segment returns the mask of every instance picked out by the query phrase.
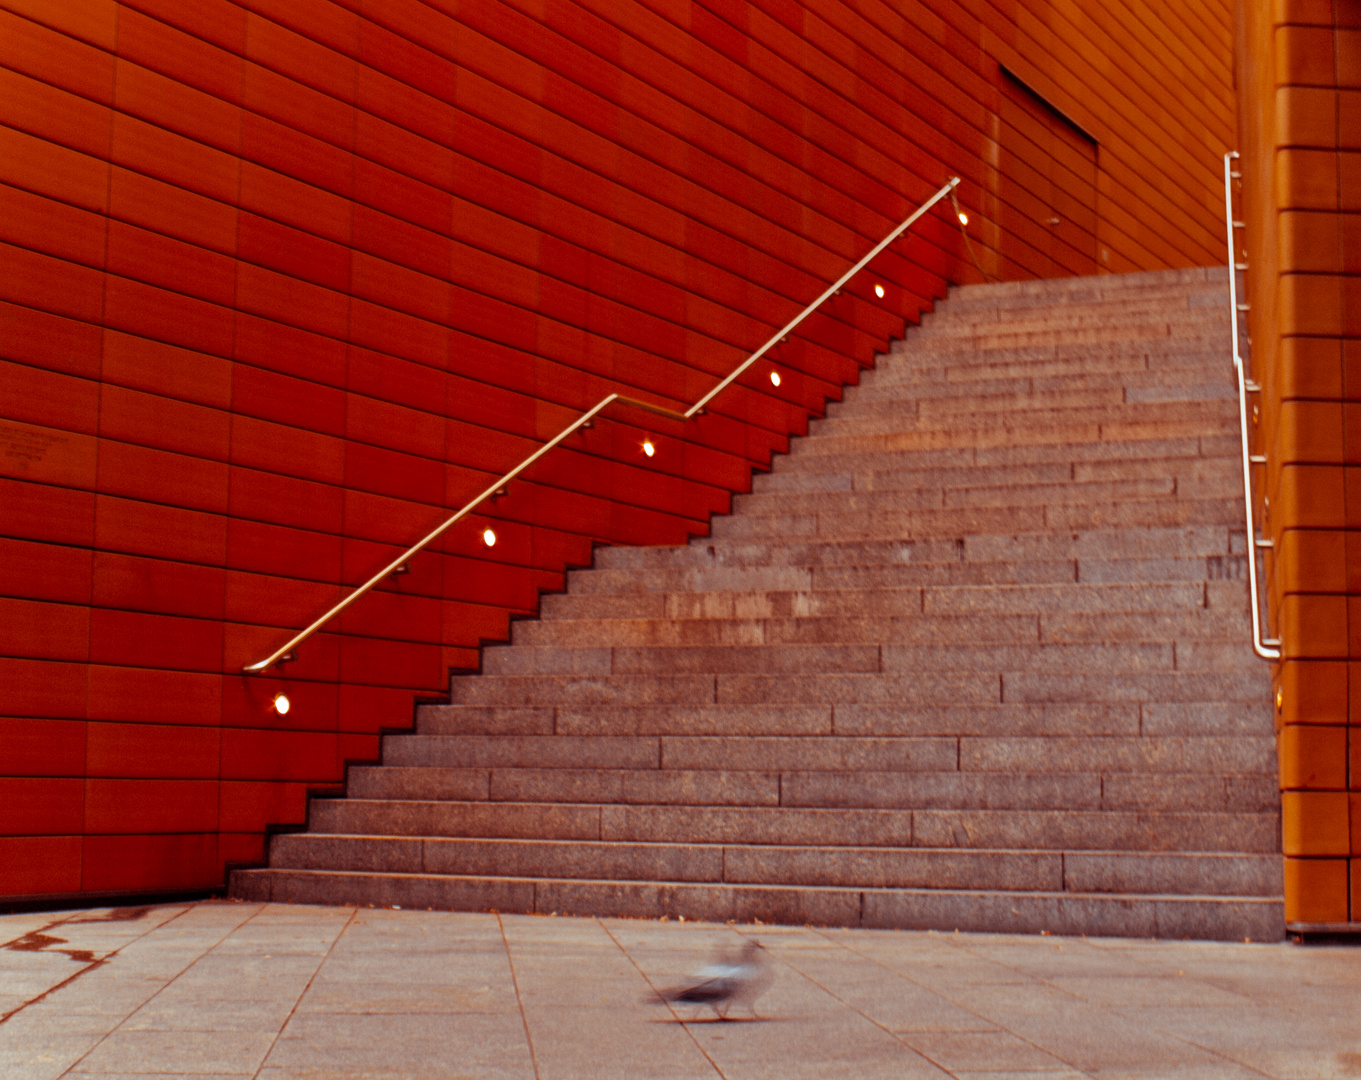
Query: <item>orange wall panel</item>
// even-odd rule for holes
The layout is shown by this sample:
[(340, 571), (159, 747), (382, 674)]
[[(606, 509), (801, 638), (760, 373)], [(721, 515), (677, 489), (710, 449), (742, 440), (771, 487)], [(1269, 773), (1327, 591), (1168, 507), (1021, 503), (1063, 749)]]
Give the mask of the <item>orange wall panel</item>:
[[(42, 836), (0, 838), (0, 895), (220, 888), (227, 864), (261, 858), (267, 828), (303, 821), (307, 792), (342, 786), (346, 760), (375, 758), (380, 728), (410, 726), (414, 700), (439, 694), (451, 666), (475, 667), (479, 642), (500, 638), (600, 542), (680, 543), (697, 534), (883, 349), (954, 283), (978, 278), (945, 206), (873, 266), (883, 299), (858, 280), (770, 358), (785, 377), (778, 391), (753, 371), (690, 425), (619, 412), (584, 432), (303, 647), (296, 661), (259, 677), (240, 672), (611, 390), (681, 407), (696, 399), (954, 173), (983, 267), (1002, 277), (1087, 270), (1096, 243), (1104, 270), (1217, 263), (1216, 158), (1233, 127), (1227, 24), (1158, 0), (1142, 22), (1117, 3), (987, 5), (975, 12), (812, 1), (803, 7), (584, 2), (349, 5), (318, 0), (9, 2), (0, 13), (0, 434), (29, 449), (0, 465), (0, 718), (9, 758), (0, 758), (0, 810), (44, 783)], [(1361, 449), (1318, 432), (1342, 394), (1291, 413), (1301, 447), (1284, 480), (1283, 508), (1346, 488)], [(1003, 106), (1003, 62), (1096, 136), (1096, 150), (1033, 125), (1002, 182), (992, 156)], [(1348, 647), (1347, 608), (1317, 569), (1324, 548), (1301, 532), (1288, 548), (1299, 612), (1330, 611), (1306, 664)], [(1356, 245), (1322, 251), (1320, 221), (1301, 214), (1291, 229), (1296, 270), (1336, 279), (1338, 326)], [(1293, 760), (1305, 795), (1333, 742), (1312, 728)], [(1077, 230), (1050, 251), (1050, 202)], [(1325, 522), (1344, 552), (1361, 511)], [(1281, 44), (1288, 62), (1312, 73), (1307, 39)], [(269, 706), (280, 689), (295, 703), (285, 718)]]
[[(1361, 202), (1361, 175), (1349, 150), (1358, 144), (1354, 85), (1361, 54), (1353, 14), (1343, 5), (1308, 3), (1244, 6), (1237, 44), (1242, 176), (1236, 216), (1244, 219), (1243, 250), (1253, 377), (1263, 385), (1256, 449), (1269, 463), (1253, 508), (1280, 555), (1267, 561), (1270, 620), (1284, 642), (1285, 661), (1278, 676), (1286, 922), (1303, 933), (1313, 924), (1361, 924), (1356, 882), (1361, 876), (1361, 819), (1355, 814), (1361, 782), (1353, 738), (1361, 711), (1361, 493), (1356, 476), (1361, 447), (1352, 431), (1361, 418), (1354, 403), (1361, 386), (1351, 342), (1361, 324), (1361, 237), (1353, 211)], [(1337, 658), (1326, 666), (1293, 660), (1307, 655)]]

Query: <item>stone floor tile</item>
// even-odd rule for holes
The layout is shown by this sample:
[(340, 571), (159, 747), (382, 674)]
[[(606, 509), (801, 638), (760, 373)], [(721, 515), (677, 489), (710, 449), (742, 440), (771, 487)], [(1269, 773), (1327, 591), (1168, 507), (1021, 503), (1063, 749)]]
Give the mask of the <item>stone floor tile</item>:
[(1122, 977), (1116, 974), (1099, 977), (1050, 975), (1046, 981), (1071, 995), (1074, 999), (1116, 1010), (1163, 1007), (1174, 1009), (1195, 1006), (1197, 1010), (1217, 1008), (1242, 1009), (1251, 1007), (1253, 1003), (1250, 998), (1216, 985), (1213, 981), (1194, 977), (1189, 972), (1183, 977), (1175, 974), (1171, 977), (1134, 975)]
[(771, 990), (776, 999), (762, 1013), (773, 1018), (762, 1021), (722, 1024), (724, 1039), (706, 1048), (724, 1076), (732, 1080), (751, 1078), (824, 1078), (828, 1077), (887, 1078), (944, 1078), (948, 1075), (907, 1043), (871, 1023), (866, 1018), (828, 999), (797, 1001)]
[(990, 1071), (956, 1071), (952, 1073), (956, 1080), (1089, 1080), (1090, 1074), (1067, 1069), (1060, 1070)]
[(282, 997), (271, 999), (228, 999), (221, 997), (207, 998), (171, 993), (173, 986), (127, 1018), (120, 1027), (119, 1031), (228, 1031), (277, 1033), (287, 1021), (296, 1005), (296, 997)]
[(110, 1073), (85, 1073), (78, 1067), (66, 1075), (70, 1077), (97, 1077), (101, 1080), (147, 1080), (152, 1077), (156, 1080), (252, 1080), (254, 1073), (171, 1073), (154, 1069), (144, 1072)]
[(436, 1014), (477, 1013), (492, 1015), (519, 1012), (514, 989), (508, 980), (491, 979), (479, 985), (415, 984), (384, 980), (365, 982), (358, 980), (330, 981), (322, 974), (309, 990), (303, 1006), (305, 1011), (319, 1013), (353, 1013)]
[(101, 1037), (97, 1034), (48, 1030), (40, 1033), (19, 1026), (10, 1031), (10, 1020), (0, 1027), (0, 1075), (7, 1080), (56, 1080), (95, 1046)]
[(389, 1014), (380, 1015), (313, 1013), (297, 1013), (269, 1052), (266, 1066), (301, 1071), (312, 1069), (323, 1075), (350, 1071), (372, 1076), (419, 1075), (429, 1080), (475, 1077), (532, 1078), (533, 1068), (522, 1020), (518, 1013), (498, 1016), (468, 1013), (436, 1019), (423, 1015)]
[(961, 1008), (912, 979), (866, 963), (861, 957), (843, 950), (828, 956), (811, 953), (800, 954), (773, 949), (779, 959), (847, 1004), (889, 1030), (899, 1033), (919, 1031), (995, 1032), (996, 1026), (977, 1014)]
[(1225, 1077), (1247, 1076), (1251, 1072), (1218, 1054), (1173, 1035), (1104, 1010), (1095, 1023), (1092, 1009), (1055, 988), (1039, 985), (1024, 988), (1008, 987), (989, 995), (974, 990), (962, 996), (961, 1003), (977, 1009), (1006, 1030), (1038, 1046), (1076, 1069), (1093, 1073), (1124, 1068), (1221, 1068)]
[(146, 1071), (152, 1066), (163, 1072), (196, 1074), (252, 1072), (259, 1068), (275, 1039), (278, 1031), (183, 1031), (145, 1031), (120, 1029), (111, 1033), (80, 1062), (80, 1071), (88, 1073), (122, 1073)]
[(20, 913), (0, 915), (0, 948), (29, 934), (48, 926), (62, 916), (53, 913), (42, 912), (38, 913)]
[(1072, 1071), (1071, 1066), (1034, 1045), (1007, 1032), (995, 1031), (960, 1031), (933, 1033), (915, 1032), (902, 1035), (905, 1040), (932, 1062), (952, 1073), (963, 1071)]
[(0, 951), (0, 985), (6, 993), (26, 1001), (49, 990), (77, 973), (89, 963), (75, 962), (63, 953), (45, 952), (20, 953)]
[[(661, 1010), (651, 1019), (640, 1018), (634, 1002), (606, 1002), (575, 1007), (543, 1006), (527, 1008), (528, 1026), (540, 1078), (560, 1080), (629, 1080), (633, 1078), (712, 1078), (716, 1073), (700, 1046), (704, 1041), (697, 1029), (674, 1022), (668, 1011)], [(582, 1038), (583, 1030), (591, 1032), (590, 1038)]]
[(110, 964), (93, 970), (25, 1008), (23, 1014), (49, 1012), (57, 1016), (102, 1018), (109, 1026), (131, 1013), (162, 990), (166, 984), (165, 978), (149, 978), (121, 973)]
[(268, 953), (248, 954), (229, 950), (225, 941), (222, 946), (203, 953), (184, 965), (178, 980), (189, 986), (220, 987), (228, 989), (232, 996), (244, 996), (245, 988), (269, 996), (284, 996), (296, 999), (316, 972), (325, 954)]

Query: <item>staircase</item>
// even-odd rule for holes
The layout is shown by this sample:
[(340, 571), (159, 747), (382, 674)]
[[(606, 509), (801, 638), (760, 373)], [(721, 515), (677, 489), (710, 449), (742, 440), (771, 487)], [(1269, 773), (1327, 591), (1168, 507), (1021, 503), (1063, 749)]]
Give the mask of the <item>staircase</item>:
[(1194, 270), (957, 288), (753, 485), (707, 538), (679, 548), (601, 548), (594, 568), (571, 574), (566, 594), (544, 597), (541, 619), (515, 625), (512, 645), (484, 649), (482, 674), (452, 679), (450, 704), (419, 709), (416, 733), (385, 738), (381, 766), (350, 769), (347, 798), (313, 800), (308, 832), (274, 837), (267, 868), (234, 873), (232, 893), (250, 899), (913, 928), (1270, 940), (1283, 936), (1279, 817), (1268, 668), (1250, 652), (1236, 402), (1228, 357), (1225, 271)]

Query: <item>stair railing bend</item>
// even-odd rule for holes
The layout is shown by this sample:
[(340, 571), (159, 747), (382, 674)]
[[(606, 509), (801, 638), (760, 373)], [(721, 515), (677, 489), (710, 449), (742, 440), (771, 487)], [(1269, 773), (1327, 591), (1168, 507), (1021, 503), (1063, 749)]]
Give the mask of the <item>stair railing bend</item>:
[(942, 199), (952, 196), (961, 179), (957, 176), (952, 178), (821, 294), (686, 411), (680, 412), (615, 393), (609, 394), (447, 519), (266, 658), (243, 668), (245, 673), (258, 673), (277, 663), (293, 659), (296, 648), (384, 579), (405, 569), (410, 559), (485, 502), (503, 493), (508, 485), (528, 468), (578, 430), (590, 426), (597, 415), (616, 402), (625, 404), (676, 420), (687, 421), (703, 412), (708, 403), (785, 338), (829, 299), (837, 294), (855, 275)]
[(1251, 477), (1251, 467), (1255, 464), (1265, 465), (1266, 455), (1251, 455), (1247, 398), (1248, 392), (1260, 392), (1260, 385), (1248, 379), (1240, 349), (1238, 322), (1240, 310), (1245, 311), (1249, 305), (1238, 303), (1237, 271), (1247, 269), (1247, 262), (1238, 262), (1235, 229), (1245, 228), (1245, 223), (1233, 217), (1232, 181), (1242, 175), (1232, 168), (1232, 163), (1240, 157), (1236, 150), (1224, 154), (1225, 207), (1228, 255), (1230, 315), (1232, 354), (1238, 389), (1248, 568), (1254, 653), (1259, 657), (1268, 660), (1279, 660), (1281, 656), (1281, 640), (1274, 638), (1264, 638), (1257, 563), (1258, 549), (1271, 549), (1275, 545), (1270, 538), (1258, 539), (1254, 522)]

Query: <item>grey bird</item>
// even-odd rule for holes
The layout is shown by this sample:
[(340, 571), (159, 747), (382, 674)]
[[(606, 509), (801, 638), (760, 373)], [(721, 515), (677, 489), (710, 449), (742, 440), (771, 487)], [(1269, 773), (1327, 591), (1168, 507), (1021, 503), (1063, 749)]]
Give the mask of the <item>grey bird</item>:
[(691, 979), (698, 980), (682, 987), (658, 992), (654, 1000), (658, 1003), (684, 1003), (712, 1007), (719, 1019), (727, 1020), (729, 1009), (735, 1005), (747, 1008), (756, 1019), (755, 1001), (771, 986), (773, 979), (769, 957), (761, 944), (749, 940), (743, 947), (740, 956), (707, 966), (694, 973)]

